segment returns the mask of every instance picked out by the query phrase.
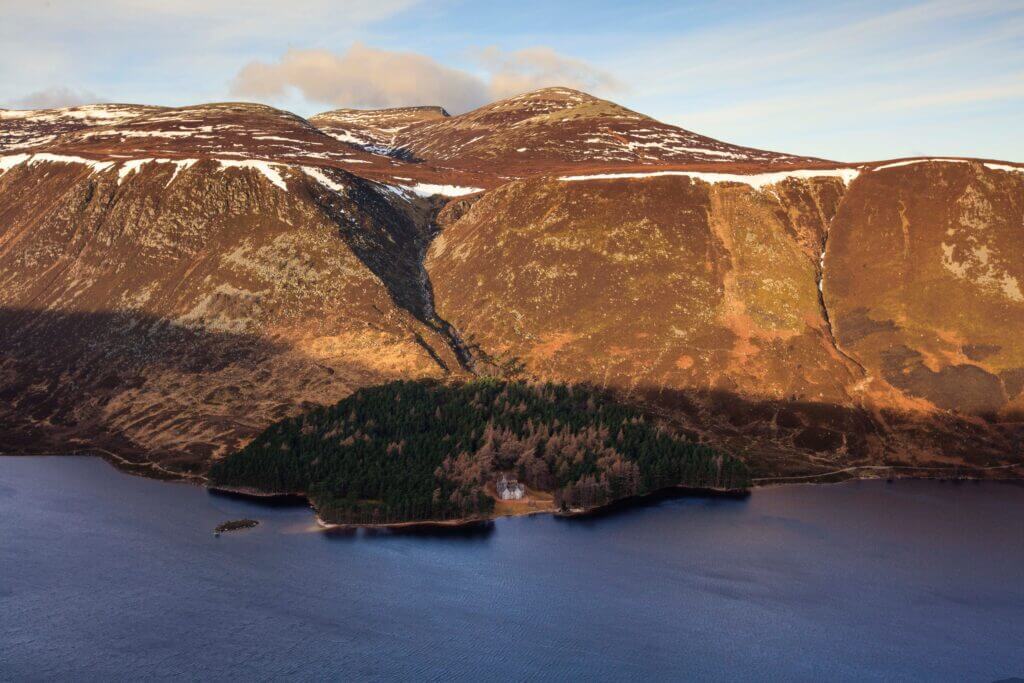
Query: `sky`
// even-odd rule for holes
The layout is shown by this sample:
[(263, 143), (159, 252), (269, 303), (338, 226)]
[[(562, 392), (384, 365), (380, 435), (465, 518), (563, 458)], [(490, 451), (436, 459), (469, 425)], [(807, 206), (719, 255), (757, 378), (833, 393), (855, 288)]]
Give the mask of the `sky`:
[(339, 107), (365, 108), (431, 104), (459, 113), (499, 98), (554, 84), (575, 87), (678, 126), (737, 144), (846, 161), (862, 161), (922, 155), (957, 155), (1024, 162), (1024, 0), (922, 0), (878, 2), (730, 1), (518, 0), (514, 3), (479, 0), (0, 0), (0, 108), (38, 108), (97, 102), (128, 102), (174, 106), (224, 100), (259, 101), (306, 115)]

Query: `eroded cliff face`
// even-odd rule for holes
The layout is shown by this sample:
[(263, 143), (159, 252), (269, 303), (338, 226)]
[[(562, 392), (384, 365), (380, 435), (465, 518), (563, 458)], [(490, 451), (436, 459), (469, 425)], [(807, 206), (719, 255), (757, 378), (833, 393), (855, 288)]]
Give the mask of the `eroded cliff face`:
[(838, 212), (826, 257), (828, 277), (825, 297), (833, 316), (838, 341), (867, 368), (870, 392), (893, 390), (911, 407), (948, 409), (993, 420), (1021, 420), (1023, 403), (1024, 358), (1024, 174), (973, 163), (932, 162), (894, 167), (867, 174), (854, 184)]
[(970, 164), (934, 163), (864, 172), (849, 184), (836, 177), (791, 178), (768, 186), (683, 176), (597, 177), (571, 181), (555, 177), (514, 182), (487, 194), (436, 239), (427, 257), (440, 312), (470, 339), (497, 356), (520, 358), (529, 374), (607, 385), (642, 399), (694, 432), (747, 453), (761, 473), (795, 472), (880, 462), (993, 464), (1017, 457), (1021, 315), (1024, 311), (1015, 288), (1021, 265), (1021, 174)]
[(414, 277), (420, 241), (414, 207), (342, 171), (333, 172), (335, 191), (303, 173), (282, 172), (287, 193), (260, 173), (206, 161), (182, 170), (171, 164), (150, 163), (122, 177), (112, 168), (101, 173), (81, 164), (45, 163), (15, 167), (0, 177), (0, 405), (4, 449), (56, 451), (83, 447), (160, 460), (174, 469), (203, 467), (209, 458), (235, 448), (272, 421), (308, 405), (334, 402), (360, 387), (402, 377), (439, 376), (459, 363), (445, 341), (439, 337), (415, 287), (386, 282), (374, 272), (383, 260)]

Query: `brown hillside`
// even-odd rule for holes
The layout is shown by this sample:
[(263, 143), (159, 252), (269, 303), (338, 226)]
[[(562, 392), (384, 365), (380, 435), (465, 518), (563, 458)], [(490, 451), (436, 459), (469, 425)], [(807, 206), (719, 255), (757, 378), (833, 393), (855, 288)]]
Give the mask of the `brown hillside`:
[(201, 470), (281, 417), (390, 379), (523, 369), (528, 376), (611, 386), (681, 429), (743, 455), (762, 476), (806, 474), (880, 463), (990, 467), (1019, 462), (1024, 408), (1022, 166), (973, 160), (906, 160), (853, 166), (739, 147), (691, 133), (576, 91), (559, 88), (530, 93), (451, 118), (438, 108), (332, 112), (307, 119), (267, 106), (225, 102), (173, 109), (111, 105), (39, 112), (0, 112), (0, 449), (15, 452), (98, 450), (180, 471)]

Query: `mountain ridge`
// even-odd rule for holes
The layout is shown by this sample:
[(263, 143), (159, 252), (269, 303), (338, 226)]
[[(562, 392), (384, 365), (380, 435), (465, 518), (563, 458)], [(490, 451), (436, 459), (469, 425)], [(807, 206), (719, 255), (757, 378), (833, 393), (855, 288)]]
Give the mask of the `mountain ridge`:
[(849, 164), (730, 146), (570, 89), (551, 88), (502, 101), (456, 117), (432, 106), (368, 112), (337, 110), (305, 119), (265, 105), (226, 102), (171, 109), (113, 105), (18, 116), (0, 110), (0, 311), (4, 316), (0, 373), (5, 450), (101, 449), (173, 470), (198, 473), (273, 422), (385, 381), (520, 371), (531, 377), (606, 386), (701, 440), (742, 454), (760, 476), (791, 476), (878, 463), (983, 467), (1018, 462), (1024, 407), (1024, 350), (1012, 332), (1024, 324), (1019, 247), (1024, 166), (990, 160), (918, 158)]

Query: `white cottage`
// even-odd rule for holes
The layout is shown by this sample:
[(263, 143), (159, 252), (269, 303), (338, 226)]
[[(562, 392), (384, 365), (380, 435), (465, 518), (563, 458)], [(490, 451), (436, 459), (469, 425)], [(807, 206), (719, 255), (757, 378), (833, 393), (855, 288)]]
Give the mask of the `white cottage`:
[(525, 494), (525, 489), (523, 485), (518, 482), (515, 478), (510, 479), (504, 475), (497, 481), (496, 488), (499, 498), (503, 500), (519, 500), (523, 498)]

